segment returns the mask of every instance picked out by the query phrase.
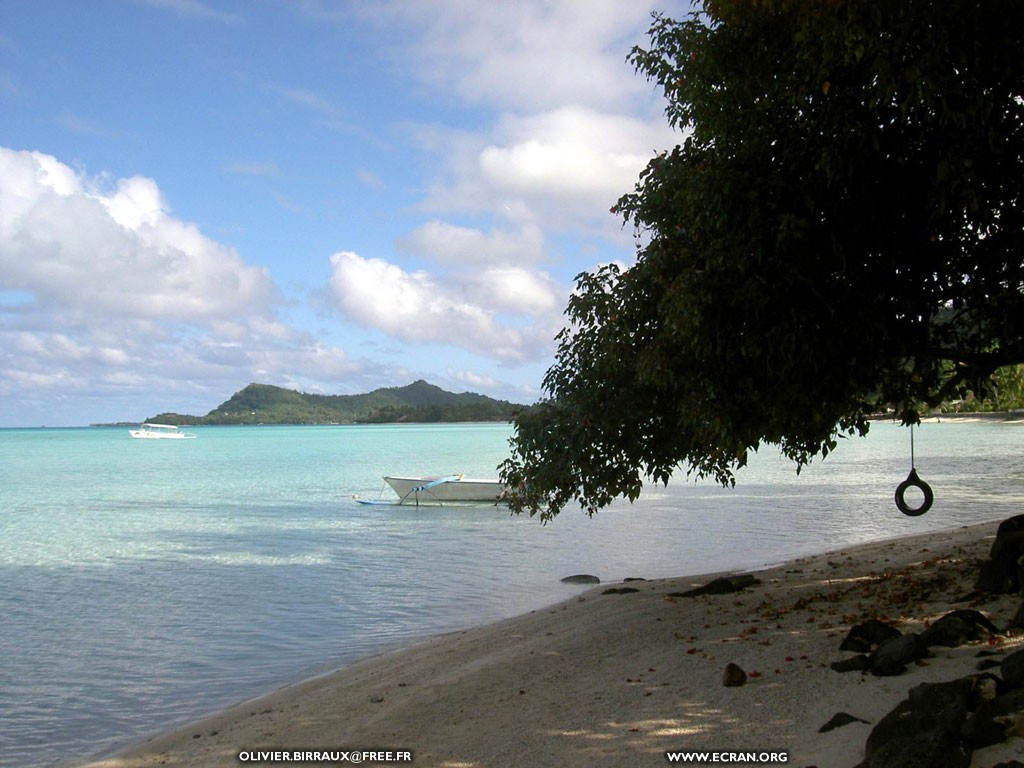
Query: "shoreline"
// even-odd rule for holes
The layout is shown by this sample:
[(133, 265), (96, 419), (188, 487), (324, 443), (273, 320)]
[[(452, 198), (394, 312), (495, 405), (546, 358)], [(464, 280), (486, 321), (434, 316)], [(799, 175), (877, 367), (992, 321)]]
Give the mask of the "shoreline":
[[(418, 644), (366, 657), (333, 672), (289, 686), (188, 725), (76, 765), (92, 768), (142, 768), (146, 766), (238, 766), (241, 750), (411, 751), (414, 765), (471, 768), (525, 764), (609, 766), (664, 764), (666, 750), (786, 751), (789, 765), (850, 768), (862, 760), (870, 724), (856, 722), (822, 734), (817, 730), (840, 710), (875, 724), (918, 683), (950, 680), (973, 672), (978, 645), (932, 649), (932, 655), (897, 678), (834, 672), (829, 665), (850, 655), (838, 649), (850, 626), (873, 617), (892, 621), (901, 631), (916, 631), (950, 610), (966, 605), (954, 601), (971, 590), (979, 561), (987, 556), (999, 521), (851, 546), (749, 571), (760, 583), (738, 593), (677, 597), (720, 573), (600, 585), (566, 601), (510, 619), (424, 639)], [(998, 627), (1005, 627), (1020, 603), (1020, 596), (996, 596), (977, 605)], [(1024, 742), (1019, 739), (976, 752), (974, 765), (981, 768), (1018, 756)], [(723, 669), (733, 662), (749, 673), (744, 687), (723, 687)], [(1024, 645), (1022, 637), (999, 638), (999, 650), (1009, 652)]]
[[(1013, 410), (1009, 411), (969, 412), (931, 413), (921, 415), (921, 424), (932, 423), (952, 422), (961, 423), (977, 423), (984, 422), (1010, 424), (1012, 425), (1024, 423), (1024, 410)], [(899, 418), (891, 414), (879, 414), (869, 417), (870, 422), (880, 422), (899, 423)]]

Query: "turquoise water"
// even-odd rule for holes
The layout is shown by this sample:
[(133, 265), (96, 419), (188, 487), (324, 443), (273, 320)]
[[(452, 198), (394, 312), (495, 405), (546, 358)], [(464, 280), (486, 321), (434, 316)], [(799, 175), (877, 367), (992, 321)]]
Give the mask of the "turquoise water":
[(457, 472), (487, 477), (507, 454), (508, 426), (490, 425), (197, 428), (197, 441), (134, 441), (123, 428), (0, 430), (0, 765), (30, 768), (73, 762), (394, 645), (541, 607), (579, 592), (558, 579), (584, 571), (611, 581), (631, 576), (658, 577), (760, 566), (864, 541), (1004, 518), (1020, 512), (1024, 494), (1023, 424), (926, 424), (916, 432), (916, 467), (936, 492), (935, 508), (922, 518), (906, 518), (895, 509), (891, 495), (910, 467), (908, 430), (885, 423), (875, 425), (868, 439), (845, 441), (831, 458), (800, 473), (770, 450), (756, 457), (733, 490), (682, 481), (649, 489), (635, 505), (619, 504), (593, 519), (568, 511), (547, 527), (495, 507), (400, 508), (358, 505), (352, 496), (390, 498), (379, 476), (387, 472), (418, 474)]

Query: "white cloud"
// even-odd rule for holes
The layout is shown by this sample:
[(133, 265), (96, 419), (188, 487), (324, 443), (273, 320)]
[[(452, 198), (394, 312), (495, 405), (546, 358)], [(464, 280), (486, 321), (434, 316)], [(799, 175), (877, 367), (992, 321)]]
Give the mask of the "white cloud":
[[(331, 256), (331, 286), (333, 295), (341, 311), (353, 321), (408, 342), (450, 345), (487, 357), (512, 362), (535, 359), (548, 353), (552, 334), (552, 312), (559, 304), (554, 284), (524, 270), (496, 269), (477, 274), (472, 271), (436, 276), (424, 271), (406, 271), (381, 259), (366, 259), (352, 252), (340, 252)], [(498, 313), (519, 315), (528, 321), (525, 326), (515, 324)]]
[(120, 180), (117, 185), (117, 192), (112, 195), (96, 197), (100, 203), (106, 207), (112, 219), (126, 229), (137, 231), (144, 225), (153, 226), (157, 225), (167, 209), (155, 182), (145, 177), (133, 177)]
[[(402, 126), (421, 147), (438, 159), (437, 173), (416, 207), (432, 217), (395, 241), (400, 253), (430, 264), (429, 272), (343, 251), (332, 256), (331, 292), (339, 308), (349, 319), (400, 340), (453, 345), (483, 356), (506, 361), (536, 359), (549, 355), (569, 290), (559, 284), (592, 265), (601, 247), (626, 256), (633, 251), (632, 235), (609, 210), (620, 196), (632, 190), (642, 169), (656, 152), (678, 140), (663, 118), (660, 97), (624, 60), (632, 44), (643, 42), (651, 20), (647, 7), (613, 1), (571, 0), (485, 4), (456, 0), (435, 0), (421, 3), (383, 2), (353, 7), (308, 1), (306, 11), (350, 25), (355, 17), (376, 27), (383, 40), (401, 39), (403, 46), (391, 50), (400, 76), (426, 86), (435, 98), (492, 110), (490, 123), (461, 122), (457, 128), (435, 123)], [(561, 234), (582, 235), (588, 240), (565, 251)], [(685, 12), (689, 5), (674, 1), (668, 11)], [(475, 226), (458, 225), (453, 219), (469, 215)]]
[[(306, 0), (305, 12), (349, 27), (357, 20), (371, 29), (390, 50), (397, 78), (420, 83), (429, 90), (427, 98), (492, 110), (493, 123), (467, 130), (472, 121), (459, 121), (458, 127), (436, 124), (409, 126), (422, 148), (434, 153), (443, 165), (420, 208), (441, 216), (457, 212), (489, 212), (504, 219), (506, 211), (515, 211), (520, 222), (531, 221), (551, 231), (599, 230), (602, 236), (627, 244), (628, 238), (617, 237), (622, 222), (607, 212), (620, 196), (631, 191), (642, 169), (654, 154), (680, 141), (664, 120), (662, 96), (625, 59), (633, 44), (645, 44), (652, 20), (649, 6), (615, 0), (523, 0), (513, 3), (481, 3), (470, 0), (434, 0), (413, 3), (392, 0), (353, 6)], [(686, 0), (669, 0), (658, 9), (681, 19), (691, 8)]]
[(552, 111), (528, 115), (505, 115), (484, 133), (468, 136), (462, 131), (443, 132), (436, 127), (426, 128), (421, 136), (443, 165), (440, 176), (419, 207), (438, 216), (455, 212), (490, 213), (498, 218), (514, 220), (519, 227), (531, 226), (547, 232), (588, 232), (628, 247), (629, 238), (621, 234), (621, 219), (608, 212), (620, 196), (632, 191), (640, 173), (659, 149), (676, 144), (680, 138), (661, 120), (648, 120), (576, 106), (566, 106)]
[[(365, 23), (374, 24), (383, 40), (396, 33), (403, 44), (394, 46), (394, 54), (406, 72), (440, 93), (453, 94), (463, 102), (519, 112), (549, 111), (567, 103), (627, 107), (647, 100), (649, 88), (624, 61), (632, 45), (643, 42), (652, 17), (648, 5), (614, 0), (558, 0), (482, 3), (471, 0), (438, 0), (412, 3), (394, 0), (357, 7)], [(350, 24), (352, 9), (338, 11), (323, 3), (306, 3), (307, 10)], [(683, 15), (690, 5), (670, 0), (661, 8), (671, 15)]]
[(448, 369), (447, 374), (450, 379), (460, 382), (471, 390), (484, 390), (495, 389), (499, 387), (501, 383), (492, 377), (475, 373), (470, 371), (465, 371), (452, 369)]
[(566, 106), (550, 112), (524, 117), (507, 117), (497, 131), (496, 140), (480, 153), (479, 164), (482, 180), (489, 186), (527, 196), (575, 200), (594, 207), (594, 214), (605, 214), (608, 206), (604, 203), (613, 202), (622, 194), (631, 190), (640, 172), (663, 141), (669, 137), (666, 131), (630, 117), (608, 114), (576, 106)]
[(404, 250), (429, 259), (440, 264), (459, 265), (469, 268), (475, 268), (479, 265), (510, 263), (536, 263), (543, 259), (543, 232), (535, 225), (525, 224), (516, 231), (506, 230), (494, 230), (487, 234), (477, 229), (459, 226), (435, 219), (426, 223), (398, 241), (397, 245)]
[(29, 291), (37, 304), (66, 317), (115, 314), (122, 319), (169, 319), (188, 324), (267, 312), (276, 292), (266, 270), (245, 265), (235, 251), (202, 235), (194, 225), (172, 218), (154, 181), (141, 177), (120, 180), (113, 192), (98, 191), (95, 182), (81, 177), (51, 156), (0, 148), (0, 288)]
[(564, 304), (564, 296), (552, 279), (544, 273), (511, 266), (501, 266), (480, 270), (470, 270), (459, 277), (459, 282), (478, 305), (509, 314), (518, 314), (540, 318), (557, 313)]
[[(632, 44), (646, 42), (649, 6), (612, 0), (518, 0), (514, 3), (481, 3), (474, 0), (382, 0), (363, 4), (305, 0), (288, 8), (343, 24), (351, 40), (373, 40), (373, 55), (383, 54), (394, 88), (383, 102), (349, 102), (352, 89), (279, 71), (290, 87), (263, 82), (276, 103), (275, 116), (299, 117), (296, 134), (267, 123), (252, 126), (267, 141), (248, 149), (241, 138), (211, 163), (232, 174), (308, 182), (295, 152), (276, 149), (270, 138), (313, 146), (337, 180), (328, 195), (336, 209), (325, 219), (293, 188), (268, 192), (280, 205), (333, 237), (347, 237), (342, 205), (349, 185), (374, 198), (388, 214), (352, 225), (379, 228), (396, 247), (402, 265), (341, 249), (388, 251), (361, 233), (334, 243), (329, 288), (335, 307), (353, 322), (444, 356), (450, 379), (494, 390), (494, 368), (525, 370), (549, 358), (572, 276), (600, 261), (630, 256), (633, 235), (607, 209), (626, 192), (654, 153), (679, 141), (665, 123), (660, 95), (624, 60)], [(130, 390), (201, 391), (219, 402), (229, 386), (252, 380), (338, 392), (332, 381), (381, 371), (320, 340), (330, 333), (394, 359), (405, 347), (368, 340), (349, 324), (302, 333), (283, 319), (317, 311), (282, 298), (269, 273), (174, 214), (157, 181), (143, 176), (90, 178), (49, 155), (0, 149), (0, 421), (5, 420), (3, 397), (26, 384), (55, 393), (88, 392), (105, 399)], [(245, 19), (204, 0), (134, 0), (194, 20), (244, 24)], [(94, 133), (117, 124), (116, 115), (97, 114), (95, 123), (56, 108), (65, 129)], [(358, 154), (358, 166), (329, 144), (340, 130), (377, 151)], [(401, 353), (417, 375), (427, 374), (434, 357)], [(679, 19), (689, 10), (684, 0), (669, 0), (658, 8)], [(418, 213), (422, 218), (396, 232), (386, 228)], [(258, 67), (241, 67), (236, 77), (255, 79)], [(307, 290), (306, 278), (290, 279), (293, 293)], [(379, 69), (381, 62), (359, 49), (360, 60)], [(318, 258), (297, 246), (288, 258)], [(224, 214), (216, 212), (213, 226), (225, 226)], [(321, 129), (311, 141), (305, 123)]]
[[(74, 392), (115, 402), (128, 391), (148, 390), (163, 396), (174, 390), (197, 392), (217, 388), (211, 407), (224, 398), (224, 390), (254, 380), (274, 383), (304, 378), (327, 381), (361, 372), (365, 366), (348, 358), (344, 350), (321, 343), (310, 334), (297, 332), (275, 316), (279, 295), (266, 269), (245, 264), (234, 250), (205, 236), (195, 225), (173, 217), (155, 181), (133, 176), (108, 185), (82, 175), (50, 155), (0, 148), (0, 337), (0, 396), (20, 394), (27, 388), (55, 397)], [(0, 418), (18, 424), (19, 416), (0, 407)]]

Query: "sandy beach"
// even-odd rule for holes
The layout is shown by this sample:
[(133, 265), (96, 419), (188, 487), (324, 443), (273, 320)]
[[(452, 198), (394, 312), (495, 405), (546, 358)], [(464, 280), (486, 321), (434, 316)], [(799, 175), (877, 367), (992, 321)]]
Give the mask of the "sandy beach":
[[(499, 623), (432, 638), (414, 647), (368, 658), (329, 675), (286, 688), (89, 764), (93, 768), (256, 765), (256, 753), (278, 750), (391, 752), (391, 762), (367, 763), (398, 765), (408, 751), (413, 765), (458, 768), (517, 766), (665, 766), (669, 750), (787, 752), (787, 765), (850, 768), (861, 761), (870, 729), (919, 683), (951, 680), (976, 672), (979, 642), (954, 648), (936, 647), (901, 676), (885, 677), (831, 670), (831, 663), (852, 656), (838, 647), (852, 625), (874, 618), (893, 622), (902, 632), (918, 631), (956, 607), (979, 609), (1002, 630), (1021, 604), (1019, 595), (964, 602), (995, 535), (998, 521), (944, 532), (857, 546), (755, 572), (758, 583), (739, 592), (686, 597), (678, 595), (713, 580), (715, 575), (598, 585), (570, 601)], [(985, 768), (1023, 756), (1024, 740), (1018, 738), (975, 752), (973, 766)], [(1002, 634), (979, 645), (1002, 655), (1024, 647), (1024, 638)], [(744, 686), (723, 686), (723, 673), (730, 662), (748, 673)], [(862, 720), (822, 733), (818, 730), (840, 711)]]

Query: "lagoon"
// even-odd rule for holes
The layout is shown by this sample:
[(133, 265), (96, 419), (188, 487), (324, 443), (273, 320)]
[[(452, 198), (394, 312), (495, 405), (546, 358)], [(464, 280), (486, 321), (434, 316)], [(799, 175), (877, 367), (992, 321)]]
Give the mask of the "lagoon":
[(495, 507), (396, 508), (358, 505), (352, 496), (388, 497), (380, 475), (458, 472), (487, 477), (507, 453), (508, 425), (408, 425), (197, 428), (197, 441), (137, 441), (115, 428), (0, 430), (0, 653), (0, 764), (28, 768), (69, 763), (395, 645), (540, 608), (574, 594), (580, 588), (560, 583), (561, 576), (588, 571), (607, 581), (752, 568), (870, 540), (951, 528), (1016, 515), (1024, 498), (1024, 424), (982, 422), (924, 424), (916, 431), (916, 467), (936, 492), (934, 509), (920, 518), (903, 517), (893, 504), (893, 491), (910, 469), (908, 429), (877, 422), (867, 438), (844, 440), (833, 455), (799, 473), (773, 450), (761, 450), (731, 489), (679, 480), (649, 488), (635, 504), (620, 503), (592, 518), (568, 511), (546, 526)]

